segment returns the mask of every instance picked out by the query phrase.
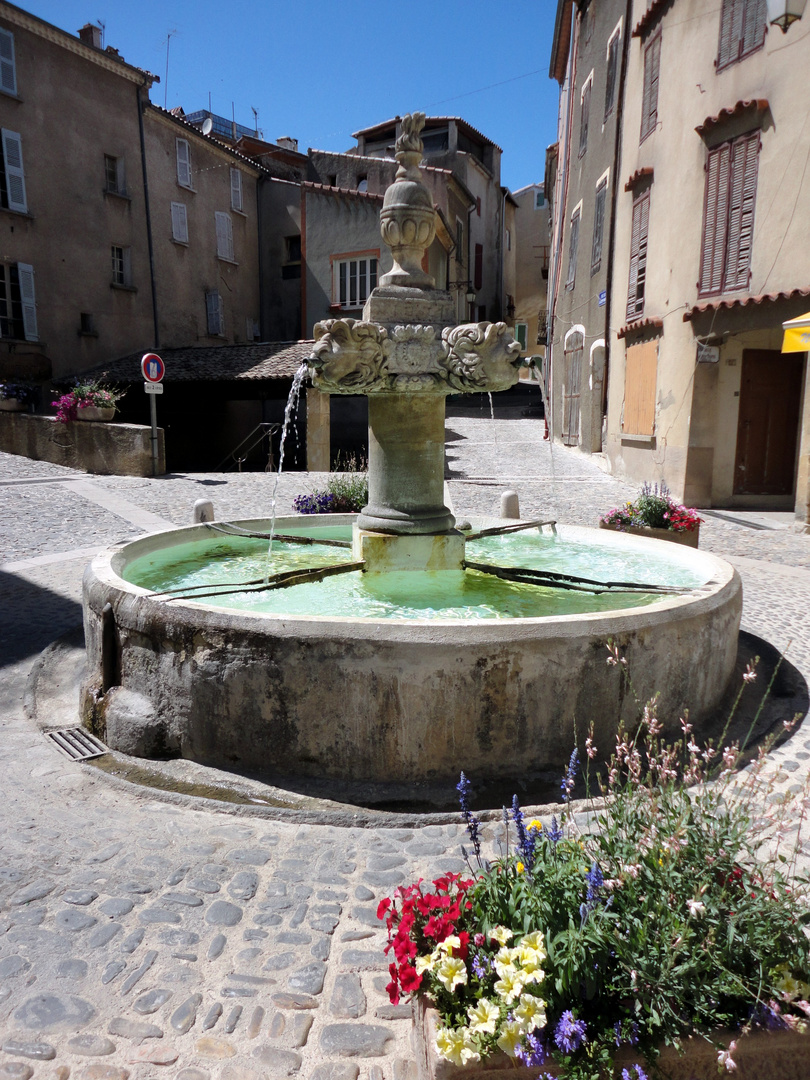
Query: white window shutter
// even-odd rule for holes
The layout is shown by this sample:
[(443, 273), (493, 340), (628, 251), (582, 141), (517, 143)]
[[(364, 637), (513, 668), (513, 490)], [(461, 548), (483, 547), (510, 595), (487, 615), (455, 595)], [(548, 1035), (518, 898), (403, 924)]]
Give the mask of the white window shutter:
[(230, 168), (230, 174), (231, 196), (231, 209), (241, 212), (243, 208), (242, 203), (242, 174), (237, 168)]
[(126, 185), (125, 162), (124, 157), (118, 157), (116, 160), (116, 172), (117, 194), (126, 194)]
[(217, 256), (230, 261), (234, 261), (233, 235), (230, 215), (224, 212), (215, 212), (217, 248)]
[(20, 134), (2, 128), (2, 144), (8, 199), (9, 209), (27, 213), (27, 206)]
[(212, 335), (221, 335), (223, 332), (223, 326), (224, 322), (222, 298), (218, 291), (208, 291), (206, 295), (207, 332)]
[(0, 28), (0, 89), (6, 93), (16, 95), (17, 91), (15, 58), (13, 34)]
[(181, 139), (176, 139), (177, 168), (177, 177), (178, 183), (182, 186), (191, 188), (191, 170), (189, 144), (187, 140)]
[(184, 203), (172, 202), (171, 207), (172, 235), (173, 240), (184, 243), (188, 243), (187, 209)]
[(17, 262), (17, 268), (21, 298), (24, 332), (26, 341), (39, 341), (38, 334), (35, 297), (34, 274), (33, 266)]

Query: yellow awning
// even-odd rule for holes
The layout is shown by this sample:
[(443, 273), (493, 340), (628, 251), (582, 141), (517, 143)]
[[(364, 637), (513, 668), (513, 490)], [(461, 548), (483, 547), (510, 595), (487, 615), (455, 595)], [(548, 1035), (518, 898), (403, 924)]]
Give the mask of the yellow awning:
[(784, 335), (782, 349), (782, 353), (793, 353), (810, 351), (810, 313), (801, 316), (783, 323)]

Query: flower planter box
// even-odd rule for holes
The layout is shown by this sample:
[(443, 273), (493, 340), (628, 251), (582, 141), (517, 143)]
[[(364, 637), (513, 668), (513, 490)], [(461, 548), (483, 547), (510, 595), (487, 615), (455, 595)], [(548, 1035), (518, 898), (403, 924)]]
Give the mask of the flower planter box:
[(11, 412), (17, 412), (24, 411), (29, 407), (23, 402), (16, 398), (8, 398), (6, 399), (0, 399), (0, 411)]
[(667, 529), (633, 526), (620, 527), (600, 521), (598, 528), (633, 535), (663, 540), (695, 548), (699, 547), (699, 525), (693, 530), (678, 531)]
[(76, 413), (76, 420), (96, 422), (107, 422), (112, 420), (115, 414), (115, 407), (102, 407), (91, 405), (79, 406)]
[[(533, 1080), (541, 1073), (557, 1074), (554, 1067), (524, 1066), (503, 1054), (494, 1055), (484, 1061), (460, 1067), (440, 1058), (435, 1048), (435, 1042), (438, 1014), (422, 997), (413, 1002), (414, 1028), (414, 1051), (418, 1080)], [(733, 1073), (721, 1073), (742, 1080), (810, 1080), (810, 1035), (801, 1035), (789, 1030), (775, 1031), (757, 1031), (746, 1037), (739, 1038), (732, 1058), (737, 1066)], [(719, 1080), (717, 1049), (706, 1040), (694, 1038), (686, 1041), (684, 1053), (680, 1055), (673, 1047), (664, 1047), (658, 1061), (661, 1071), (670, 1080)], [(618, 1072), (643, 1061), (630, 1050), (617, 1056)], [(726, 1045), (737, 1036), (724, 1032), (717, 1040)]]

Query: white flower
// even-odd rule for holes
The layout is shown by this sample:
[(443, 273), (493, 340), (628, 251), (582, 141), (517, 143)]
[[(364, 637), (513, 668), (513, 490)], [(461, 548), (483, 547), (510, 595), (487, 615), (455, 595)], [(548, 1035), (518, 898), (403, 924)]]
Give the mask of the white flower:
[(523, 1033), (519, 1024), (513, 1021), (508, 1021), (502, 1027), (501, 1034), (497, 1041), (497, 1045), (509, 1056), (514, 1058), (516, 1050), (521, 1041)]
[(433, 954), (426, 956), (418, 956), (415, 961), (415, 969), (418, 975), (422, 975), (427, 971), (431, 971), (435, 962), (435, 958)]
[(509, 1004), (520, 997), (527, 979), (515, 969), (511, 971), (504, 971), (499, 981), (495, 982), (494, 990)]
[(489, 937), (504, 946), (514, 936), (512, 931), (505, 927), (499, 925), (494, 927), (490, 930)]
[(480, 1054), (477, 1049), (476, 1045), (467, 1028), (451, 1029), (443, 1028), (438, 1031), (436, 1038), (436, 1046), (440, 1056), (456, 1065), (463, 1066), (471, 1062), (476, 1062), (480, 1060)]
[(736, 1041), (732, 1041), (727, 1050), (723, 1050), (718, 1053), (718, 1068), (722, 1069), (723, 1067), (730, 1072), (736, 1070), (737, 1064), (732, 1060), (732, 1055), (736, 1048)]
[(456, 935), (450, 935), (437, 945), (437, 951), (445, 953), (449, 955), (453, 955), (453, 950), (462, 948), (460, 938)]
[(495, 1034), (497, 1023), (500, 1017), (500, 1009), (486, 998), (482, 998), (475, 1006), (470, 1005), (467, 1010), (470, 1021), (470, 1031), (476, 1033), (484, 1033)]
[(543, 1000), (532, 995), (526, 994), (520, 996), (520, 1003), (514, 1011), (515, 1018), (529, 1026), (525, 1029), (529, 1031), (546, 1026), (546, 1019), (545, 1004)]
[(695, 900), (688, 900), (687, 905), (691, 916), (700, 916), (704, 914), (706, 909), (703, 902)]
[(452, 993), (456, 986), (467, 984), (467, 971), (465, 963), (460, 959), (448, 956), (441, 960), (435, 969), (436, 976), (448, 991)]

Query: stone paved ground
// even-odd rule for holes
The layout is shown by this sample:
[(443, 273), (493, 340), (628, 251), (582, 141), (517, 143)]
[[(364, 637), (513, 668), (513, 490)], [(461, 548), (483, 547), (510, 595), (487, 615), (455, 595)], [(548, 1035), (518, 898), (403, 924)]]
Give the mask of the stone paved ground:
[[(47, 745), (22, 710), (26, 679), (40, 650), (80, 622), (81, 575), (97, 548), (166, 525), (187, 523), (196, 498), (212, 498), (219, 516), (234, 518), (270, 513), (273, 479), (263, 475), (173, 476), (153, 480), (92, 476), (0, 454), (0, 723), (0, 777), (0, 1080), (40, 1079), (241, 1080), (295, 1076), (310, 1080), (413, 1080), (407, 1008), (389, 1006), (376, 903), (400, 882), (460, 867), (457, 825), (370, 829), (302, 824), (172, 805), (140, 792), (113, 787), (88, 768), (66, 761)], [(593, 460), (542, 442), (542, 422), (524, 418), (498, 419), (467, 413), (448, 417), (448, 486), (458, 515), (497, 512), (502, 489), (519, 491), (522, 513), (587, 525), (633, 492), (598, 469)], [(810, 677), (810, 538), (782, 529), (756, 529), (712, 517), (702, 526), (701, 545), (731, 559), (742, 573), (745, 591), (743, 627), (789, 651), (793, 664)], [(810, 756), (810, 739), (801, 727), (772, 757), (782, 787), (803, 782)], [(292, 474), (281, 477), (276, 500), (280, 513), (318, 478)]]

